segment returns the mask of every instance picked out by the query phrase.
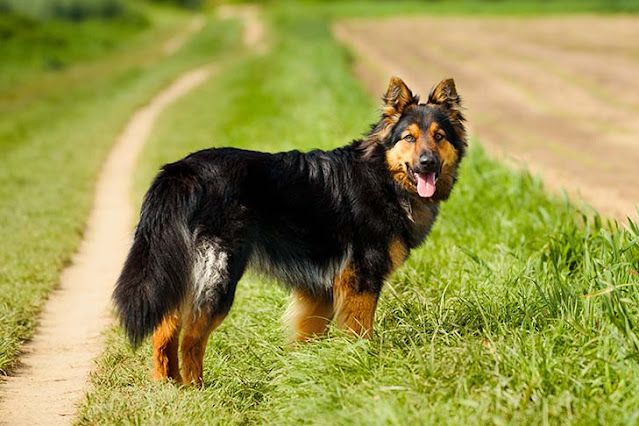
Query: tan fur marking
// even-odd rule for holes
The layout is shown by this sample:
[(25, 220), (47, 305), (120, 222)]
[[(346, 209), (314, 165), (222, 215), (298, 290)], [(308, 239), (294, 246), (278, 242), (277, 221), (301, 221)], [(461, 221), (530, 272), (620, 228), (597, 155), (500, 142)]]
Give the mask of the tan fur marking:
[(181, 377), (179, 369), (178, 353), (179, 337), (181, 326), (178, 312), (174, 312), (166, 316), (160, 325), (155, 330), (152, 340), (154, 365), (153, 374), (154, 380), (159, 381), (165, 381), (172, 379), (181, 384)]
[(373, 331), (374, 316), (378, 298), (378, 294), (367, 292), (356, 292), (357, 278), (355, 272), (351, 267), (347, 267), (335, 281), (333, 288), (334, 304), (337, 325), (344, 330), (353, 335), (368, 338), (372, 337)]
[[(439, 156), (442, 161), (444, 167), (448, 165), (457, 164), (458, 156), (457, 152), (451, 143), (447, 140), (444, 132), (440, 130), (440, 125), (436, 122), (432, 122), (429, 128), (429, 134), (432, 138), (434, 147), (438, 150)], [(434, 137), (439, 132), (444, 138), (437, 143), (436, 144)]]
[(434, 123), (433, 121), (429, 127), (429, 128), (428, 132), (431, 137), (435, 137), (434, 136), (440, 128), (439, 123), (435, 121)]
[(416, 141), (419, 140), (421, 131), (417, 123), (413, 123), (408, 126), (408, 127), (404, 133), (403, 133), (402, 137), (406, 136), (407, 134), (411, 134), (415, 139)]
[(442, 160), (443, 166), (444, 168), (449, 167), (453, 165), (457, 166), (458, 155), (456, 150), (451, 143), (446, 140), (442, 140), (438, 145), (437, 149)]
[(400, 239), (394, 239), (389, 246), (389, 256), (391, 260), (393, 270), (399, 268), (406, 260), (408, 256), (408, 251), (405, 245), (401, 241)]
[(226, 316), (226, 314), (221, 314), (211, 317), (207, 312), (203, 312), (194, 317), (186, 324), (184, 333), (181, 344), (182, 370), (184, 384), (201, 385), (203, 380), (203, 359), (209, 335), (213, 331), (220, 325)]
[(333, 315), (333, 302), (330, 300), (313, 297), (303, 290), (295, 290), (292, 295), (291, 301), (286, 316), (291, 326), (292, 330), (291, 340), (306, 341), (311, 339), (315, 336), (320, 336), (326, 332), (329, 323)]
[(386, 152), (386, 160), (390, 171), (394, 179), (402, 185), (406, 189), (415, 192), (415, 186), (408, 177), (405, 164), (413, 164), (419, 146), (418, 143), (410, 143), (400, 139), (392, 148)]

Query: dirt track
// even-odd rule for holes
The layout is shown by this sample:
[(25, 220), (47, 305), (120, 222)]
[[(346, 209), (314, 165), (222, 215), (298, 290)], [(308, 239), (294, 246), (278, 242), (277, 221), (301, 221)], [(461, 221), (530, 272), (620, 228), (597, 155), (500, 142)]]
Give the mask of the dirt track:
[(454, 77), (465, 104), (472, 133), (478, 136), (491, 153), (514, 161), (542, 174), (547, 185), (553, 189), (564, 188), (572, 195), (591, 204), (601, 213), (621, 219), (636, 215), (635, 207), (639, 205), (639, 17), (596, 17), (580, 16), (541, 18), (470, 18), (428, 17), (379, 20), (353, 20), (336, 24), (335, 31), (338, 37), (353, 48), (358, 58), (357, 71), (371, 93), (381, 95), (391, 75), (398, 75), (425, 97), (432, 86), (444, 77)]

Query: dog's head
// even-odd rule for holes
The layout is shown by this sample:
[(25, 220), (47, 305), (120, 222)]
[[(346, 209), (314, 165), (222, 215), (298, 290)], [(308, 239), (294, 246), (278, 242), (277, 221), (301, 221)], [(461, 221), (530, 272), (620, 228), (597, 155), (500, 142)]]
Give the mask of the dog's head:
[(430, 93), (426, 103), (419, 103), (419, 97), (413, 94), (401, 79), (392, 77), (387, 92), (383, 98), (384, 103), (382, 117), (370, 134), (370, 138), (383, 147), (387, 165), (394, 179), (406, 190), (426, 199), (437, 201), (447, 199), (455, 182), (458, 167), (467, 146), (464, 118), (461, 111), (461, 102), (453, 79), (447, 79), (440, 82)]

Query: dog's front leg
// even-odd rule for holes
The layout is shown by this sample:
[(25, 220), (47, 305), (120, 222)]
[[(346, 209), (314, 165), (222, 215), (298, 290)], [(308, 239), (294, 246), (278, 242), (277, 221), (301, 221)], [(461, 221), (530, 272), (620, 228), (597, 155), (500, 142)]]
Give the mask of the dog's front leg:
[(333, 299), (335, 315), (335, 319), (338, 326), (349, 333), (359, 337), (367, 338), (371, 338), (373, 334), (374, 315), (379, 295), (379, 292), (370, 290), (363, 289), (354, 268), (348, 266), (342, 272), (336, 279), (333, 286)]

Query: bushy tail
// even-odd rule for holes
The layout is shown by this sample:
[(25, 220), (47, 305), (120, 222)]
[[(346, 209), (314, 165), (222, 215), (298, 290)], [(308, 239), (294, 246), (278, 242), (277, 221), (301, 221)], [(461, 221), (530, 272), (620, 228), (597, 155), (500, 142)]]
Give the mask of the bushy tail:
[(192, 233), (189, 231), (188, 222), (195, 205), (195, 188), (192, 180), (169, 174), (170, 164), (157, 177), (146, 194), (133, 243), (114, 291), (113, 297), (120, 320), (132, 345), (135, 347), (160, 324), (165, 315), (178, 307), (186, 295), (190, 280), (193, 251)]

